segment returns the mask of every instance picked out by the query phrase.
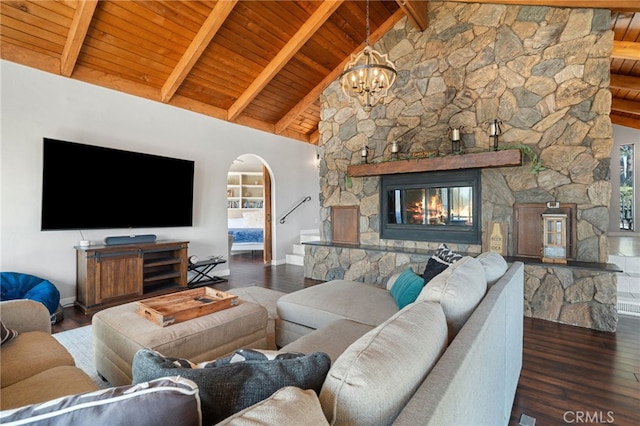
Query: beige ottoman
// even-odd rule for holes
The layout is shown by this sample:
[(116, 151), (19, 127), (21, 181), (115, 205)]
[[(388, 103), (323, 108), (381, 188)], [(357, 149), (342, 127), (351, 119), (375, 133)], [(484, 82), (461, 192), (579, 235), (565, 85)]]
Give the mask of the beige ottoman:
[(227, 355), (239, 348), (267, 349), (267, 309), (261, 305), (240, 300), (238, 305), (230, 308), (187, 321), (163, 327), (137, 314), (137, 304), (134, 302), (103, 310), (95, 314), (92, 320), (94, 351), (94, 358), (97, 372), (113, 386), (132, 384), (132, 361), (135, 354), (140, 348), (149, 348), (167, 356), (185, 358), (195, 362), (211, 360)]

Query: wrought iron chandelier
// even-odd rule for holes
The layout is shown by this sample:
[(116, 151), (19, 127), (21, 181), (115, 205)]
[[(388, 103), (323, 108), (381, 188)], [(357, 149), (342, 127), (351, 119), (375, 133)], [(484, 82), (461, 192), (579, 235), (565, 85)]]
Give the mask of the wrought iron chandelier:
[(379, 53), (369, 45), (370, 28), (369, 17), (369, 0), (366, 1), (366, 37), (364, 50), (358, 55), (352, 55), (351, 60), (346, 66), (341, 76), (341, 86), (346, 95), (353, 99), (357, 99), (365, 111), (369, 112), (374, 105), (381, 99), (387, 95), (389, 89), (395, 82), (397, 73), (394, 64), (388, 59), (388, 55)]

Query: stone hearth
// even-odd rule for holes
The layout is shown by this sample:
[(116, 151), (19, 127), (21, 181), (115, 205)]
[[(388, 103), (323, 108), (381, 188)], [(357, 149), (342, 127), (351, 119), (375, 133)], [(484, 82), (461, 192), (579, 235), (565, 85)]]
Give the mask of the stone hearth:
[[(488, 123), (495, 118), (502, 122), (501, 148), (523, 144), (542, 159), (545, 169), (532, 175), (528, 159), (523, 166), (482, 170), (482, 223), (501, 222), (508, 223), (508, 254), (513, 254), (513, 210), (515, 203), (542, 203), (553, 200), (577, 204), (577, 262), (606, 263), (608, 256), (607, 236), (610, 192), (609, 171), (612, 130), (610, 119), (609, 62), (613, 42), (609, 10), (429, 2), (429, 27), (423, 32), (417, 31), (405, 17), (374, 46), (391, 57), (398, 70), (398, 78), (388, 97), (368, 114), (351, 104), (335, 81), (322, 95), (319, 149), (320, 165), (321, 240), (331, 239), (331, 210), (333, 206), (359, 206), (360, 245), (385, 249), (381, 251), (346, 247), (306, 246), (305, 275), (316, 279), (347, 278), (381, 285), (390, 275), (409, 266), (421, 274), (429, 252), (435, 250), (440, 243), (380, 239), (379, 228), (379, 177), (348, 177), (347, 166), (360, 163), (360, 150), (368, 145), (371, 162), (390, 161), (389, 145), (395, 140), (399, 141), (401, 158), (419, 152), (451, 153), (448, 128), (463, 126), (462, 145), (465, 153), (491, 151), (492, 142), (487, 133)], [(559, 266), (526, 265), (525, 314), (581, 326), (613, 331), (617, 322), (615, 273), (583, 271)], [(456, 251), (477, 255), (484, 249), (480, 244), (447, 244)]]

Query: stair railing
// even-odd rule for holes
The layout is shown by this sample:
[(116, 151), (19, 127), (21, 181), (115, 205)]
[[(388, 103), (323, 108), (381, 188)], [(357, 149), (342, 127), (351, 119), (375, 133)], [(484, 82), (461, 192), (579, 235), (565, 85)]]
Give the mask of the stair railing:
[(311, 200), (311, 196), (306, 196), (293, 207), (286, 213), (283, 215), (279, 221), (282, 224), (284, 224), (287, 217), (288, 216), (299, 207), (304, 203)]

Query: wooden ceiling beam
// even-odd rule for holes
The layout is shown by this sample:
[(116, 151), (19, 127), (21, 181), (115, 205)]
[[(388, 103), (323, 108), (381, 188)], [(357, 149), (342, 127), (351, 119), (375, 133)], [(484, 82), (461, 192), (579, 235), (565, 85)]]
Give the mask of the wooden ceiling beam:
[(61, 61), (60, 74), (67, 77), (71, 77), (76, 64), (93, 16), (99, 0), (86, 0), (77, 3), (77, 8), (74, 15), (64, 47), (61, 54)]
[[(351, 59), (351, 55), (349, 55), (335, 68), (315, 87), (300, 101), (275, 124), (275, 133), (280, 134), (303, 112), (318, 99), (321, 93), (334, 81), (338, 78), (343, 71), (345, 66)], [(403, 10), (399, 9), (370, 35), (369, 39), (372, 46), (401, 19), (405, 16)], [(352, 54), (360, 53), (365, 47), (364, 42), (356, 48)]]
[(620, 41), (614, 41), (613, 45), (612, 56), (613, 59), (620, 59), (633, 60), (637, 61), (640, 60), (640, 43), (636, 42)]
[(447, 0), (430, 0), (433, 1), (450, 1), (464, 3), (485, 3), (511, 5), (540, 6), (560, 7), (581, 8), (601, 8), (613, 10), (623, 11), (640, 12), (640, 5), (638, 0), (533, 0)]
[(235, 6), (238, 0), (219, 0), (211, 11), (207, 18), (169, 76), (161, 89), (161, 101), (167, 103), (171, 99), (211, 41)]
[(275, 76), (338, 8), (344, 0), (325, 0), (318, 8), (271, 61), (244, 92), (238, 98), (228, 110), (228, 121), (234, 121), (250, 103)]
[(635, 115), (639, 117), (636, 119), (640, 119), (640, 102), (622, 99), (614, 98), (612, 100), (611, 111), (614, 112), (625, 113)]
[(622, 116), (615, 114), (611, 114), (610, 116), (612, 124), (615, 124), (631, 128), (640, 129), (640, 119), (635, 117)]
[(620, 89), (625, 90), (640, 91), (640, 77), (628, 76), (627, 75), (611, 74), (610, 79), (610, 87), (613, 89)]
[(428, 0), (396, 0), (396, 2), (408, 18), (417, 29), (421, 31), (427, 30), (428, 22)]

